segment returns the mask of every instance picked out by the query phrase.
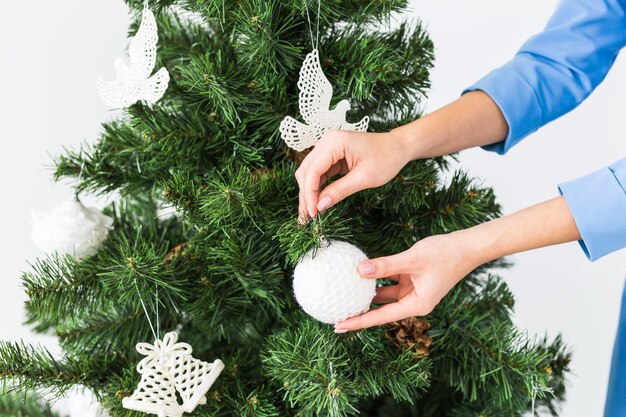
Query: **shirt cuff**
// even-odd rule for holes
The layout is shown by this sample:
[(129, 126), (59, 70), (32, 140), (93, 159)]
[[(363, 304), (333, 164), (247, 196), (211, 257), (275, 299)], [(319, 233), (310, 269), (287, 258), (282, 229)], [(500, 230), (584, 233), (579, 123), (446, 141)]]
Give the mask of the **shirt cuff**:
[(594, 261), (610, 253), (620, 249), (626, 247), (626, 192), (620, 183), (618, 169), (626, 168), (625, 163), (621, 162), (611, 167), (607, 167), (574, 180), (559, 184), (559, 191), (565, 198), (582, 238), (579, 243), (589, 260)]
[(516, 71), (515, 60), (491, 72), (462, 92), (464, 94), (470, 91), (481, 90), (490, 96), (500, 109), (509, 127), (508, 135), (503, 141), (481, 147), (486, 150), (504, 154), (513, 146), (543, 125), (542, 108), (533, 87)]

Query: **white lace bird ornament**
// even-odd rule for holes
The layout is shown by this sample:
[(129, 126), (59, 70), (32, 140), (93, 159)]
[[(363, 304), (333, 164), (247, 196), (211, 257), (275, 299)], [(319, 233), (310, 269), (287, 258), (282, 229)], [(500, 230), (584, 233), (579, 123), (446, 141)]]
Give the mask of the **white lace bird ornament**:
[(98, 76), (97, 85), (101, 99), (108, 105), (114, 108), (126, 108), (138, 101), (144, 101), (149, 104), (153, 104), (161, 98), (168, 86), (170, 79), (170, 75), (165, 67), (161, 68), (157, 73), (151, 76), (156, 63), (156, 53), (158, 38), (156, 21), (154, 15), (150, 9), (146, 7), (143, 12), (142, 20), (139, 28), (129, 47), (130, 66), (121, 59), (117, 59), (114, 64), (117, 75), (115, 81), (107, 82)]
[(346, 122), (346, 114), (350, 107), (349, 100), (341, 100), (331, 111), (330, 105), (333, 94), (333, 87), (323, 72), (320, 63), (318, 49), (313, 49), (306, 57), (301, 68), (297, 85), (300, 91), (299, 96), (299, 109), (305, 123), (301, 123), (292, 117), (287, 116), (281, 121), (280, 128), (281, 137), (289, 147), (297, 151), (301, 151), (316, 145), (324, 132), (331, 129), (358, 131), (367, 131), (369, 120), (368, 116), (355, 123)]

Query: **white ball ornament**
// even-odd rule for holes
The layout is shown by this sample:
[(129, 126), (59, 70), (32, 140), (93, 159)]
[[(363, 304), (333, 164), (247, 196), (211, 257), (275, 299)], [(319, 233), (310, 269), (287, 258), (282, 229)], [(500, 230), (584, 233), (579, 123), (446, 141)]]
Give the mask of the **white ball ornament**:
[(113, 223), (113, 219), (94, 208), (84, 206), (81, 202), (75, 199), (70, 199), (58, 206), (48, 213), (33, 212), (32, 240), (39, 249), (46, 253), (56, 252), (63, 255), (68, 254), (73, 256), (77, 259), (82, 259), (94, 255), (98, 250), (101, 244), (107, 237)]
[(328, 241), (319, 248), (312, 249), (300, 260), (295, 269), (293, 285), (296, 299), (304, 311), (314, 318), (324, 323), (335, 324), (350, 317), (358, 315), (368, 310), (376, 292), (376, 280), (363, 278), (359, 275), (357, 268), (360, 261), (367, 259), (366, 255), (357, 247), (349, 243), (341, 241)]

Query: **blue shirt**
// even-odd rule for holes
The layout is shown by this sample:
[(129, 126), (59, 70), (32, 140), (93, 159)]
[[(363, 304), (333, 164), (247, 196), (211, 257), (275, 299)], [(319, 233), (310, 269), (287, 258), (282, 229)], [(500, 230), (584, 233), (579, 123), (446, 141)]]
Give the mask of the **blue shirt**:
[[(503, 141), (483, 148), (503, 154), (525, 137), (539, 128), (573, 109), (585, 99), (605, 77), (615, 60), (618, 53), (626, 44), (626, 0), (561, 0), (544, 30), (527, 41), (511, 61), (493, 71), (464, 91), (482, 90), (494, 100), (501, 110), (509, 126), (508, 136)], [(559, 191), (565, 198), (582, 237), (580, 244), (588, 258), (592, 261), (626, 246), (626, 157), (607, 167), (559, 185)]]

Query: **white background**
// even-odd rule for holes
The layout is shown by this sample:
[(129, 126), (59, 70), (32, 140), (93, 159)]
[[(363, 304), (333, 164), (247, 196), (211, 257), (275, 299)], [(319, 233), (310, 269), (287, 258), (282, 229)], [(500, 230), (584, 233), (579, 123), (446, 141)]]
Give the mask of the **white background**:
[[(83, 141), (96, 139), (100, 123), (113, 116), (98, 99), (95, 88), (95, 76), (113, 77), (112, 62), (122, 54), (127, 43), (125, 36), (129, 19), (123, 1), (97, 0), (90, 1), (68, 0), (26, 2), (5, 0), (0, 18), (0, 198), (2, 204), (0, 254), (0, 339), (40, 340), (55, 349), (54, 340), (34, 336), (21, 325), (23, 296), (19, 281), (20, 271), (29, 269), (27, 261), (41, 255), (30, 241), (30, 210), (45, 210), (72, 195), (68, 188), (50, 181), (51, 155), (58, 155), (64, 146), (75, 146)], [(588, 262), (576, 243), (513, 256), (516, 266), (504, 274), (517, 297), (516, 322), (531, 333), (555, 335), (561, 331), (574, 352), (573, 370), (568, 397), (562, 415), (572, 417), (601, 416), (607, 381), (613, 337), (616, 329), (621, 291), (626, 270), (626, 252), (616, 253), (594, 263)], [(555, 196), (557, 183), (579, 176), (606, 165), (626, 155), (626, 134), (624, 100), (626, 96), (626, 62), (620, 57), (606, 80), (586, 102), (574, 111), (531, 136), (504, 157), (476, 149), (461, 154), (461, 163), (487, 184), (494, 187), (506, 213)], [(527, 37), (541, 30), (555, 5), (556, 0), (530, 0), (525, 2), (428, 0), (413, 0), (411, 13), (425, 22), (436, 45), (436, 66), (432, 74), (433, 85), (427, 109), (432, 110), (456, 98), (464, 88), (509, 59)]]

